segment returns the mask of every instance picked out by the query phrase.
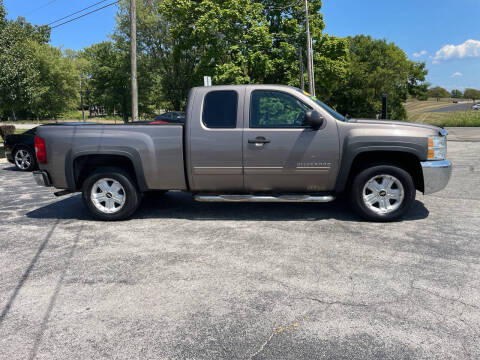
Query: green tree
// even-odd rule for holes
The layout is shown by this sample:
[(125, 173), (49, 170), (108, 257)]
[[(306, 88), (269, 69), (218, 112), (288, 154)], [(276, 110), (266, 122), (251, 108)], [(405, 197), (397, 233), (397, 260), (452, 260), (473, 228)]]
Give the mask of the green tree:
[(49, 30), (45, 27), (33, 26), (26, 22), (24, 18), (19, 18), (15, 21), (6, 19), (6, 13), (2, 0), (0, 0), (0, 112), (5, 113), (11, 113), (14, 119), (16, 119), (16, 113), (20, 111), (27, 111), (32, 103), (37, 92), (38, 82), (40, 74), (36, 66), (35, 59), (35, 44), (45, 44), (49, 39)]
[[(271, 46), (268, 47), (266, 51), (271, 63), (270, 71), (265, 74), (264, 82), (276, 84), (285, 84), (299, 86), (299, 60), (298, 53), (300, 48), (302, 50), (305, 68), (306, 70), (306, 41), (305, 14), (304, 3), (300, 1), (295, 2), (287, 0), (262, 0), (257, 2), (263, 5), (263, 12), (268, 25), (268, 31), (272, 39)], [(309, 3), (310, 13), (309, 20), (312, 39), (317, 40), (321, 38), (324, 25), (323, 17), (320, 11), (322, 4), (321, 0), (311, 0)]]
[(85, 49), (82, 55), (87, 62), (88, 86), (89, 97), (86, 101), (93, 106), (105, 106), (110, 113), (115, 110), (121, 114), (125, 122), (127, 122), (131, 107), (130, 102), (130, 67), (129, 58), (127, 53), (116, 48), (112, 42), (108, 41), (104, 41), (93, 45)]
[[(265, 15), (269, 25), (269, 32), (272, 36), (273, 42), (267, 53), (271, 63), (271, 71), (265, 74), (264, 83), (285, 84), (300, 87), (299, 69), (299, 49), (301, 50), (305, 71), (307, 63), (305, 17), (304, 1), (293, 2), (289, 0), (262, 0), (258, 1), (263, 5)], [(317, 75), (315, 81), (315, 88), (317, 96), (333, 105), (334, 100), (332, 94), (339, 84), (345, 81), (348, 59), (348, 40), (323, 34), (325, 26), (323, 16), (320, 11), (322, 6), (322, 0), (311, 0), (309, 4), (309, 16), (310, 30), (313, 42), (314, 62), (314, 68)], [(307, 74), (306, 70), (304, 76), (305, 82)]]
[(468, 99), (472, 99), (474, 101), (480, 99), (480, 90), (469, 88), (467, 88), (464, 93), (464, 98)]
[[(212, 76), (216, 84), (235, 83), (263, 82), (272, 67), (267, 54), (272, 42), (265, 19), (262, 6), (249, 0), (206, 0), (201, 2), (169, 0), (153, 0), (145, 3), (137, 1), (138, 11), (137, 36), (139, 51), (147, 57), (144, 63), (149, 66), (149, 75), (156, 85), (160, 85), (162, 97), (157, 96), (150, 99), (158, 104), (165, 100), (169, 102), (172, 108), (179, 110), (184, 106), (190, 87), (203, 85), (203, 76), (208, 75)], [(117, 44), (129, 39), (128, 1), (122, 1), (117, 19), (118, 27), (113, 39)]]
[[(137, 34), (139, 61), (139, 77), (145, 71), (148, 75), (139, 86), (142, 108), (149, 112), (161, 108), (181, 110), (185, 105), (190, 87), (203, 85), (203, 76), (212, 75), (214, 84), (270, 83), (300, 86), (298, 51), (303, 50), (304, 66), (306, 61), (305, 11), (303, 3), (289, 0), (151, 0), (137, 2)], [(381, 93), (387, 93), (389, 97), (389, 118), (406, 119), (406, 114), (403, 104), (409, 96), (421, 99), (425, 97), (428, 85), (425, 81), (426, 70), (425, 63), (410, 62), (403, 51), (394, 44), (364, 36), (344, 39), (323, 34), (324, 24), (320, 0), (310, 0), (309, 4), (316, 76), (315, 88), (318, 96), (341, 111), (356, 116), (374, 116), (381, 110)], [(129, 28), (129, 1), (122, 0), (117, 17), (117, 27), (112, 39), (112, 47), (128, 57)], [(123, 103), (122, 108), (128, 108), (129, 85), (127, 57), (118, 58), (107, 67), (117, 82), (116, 93), (121, 95), (115, 102)], [(92, 79), (98, 96), (100, 89), (112, 89), (106, 76), (100, 76), (101, 71), (92, 69)]]
[(64, 56), (73, 62), (75, 69), (78, 74), (79, 99), (80, 101), (76, 107), (82, 110), (88, 109), (90, 102), (89, 74), (90, 65), (88, 59), (84, 55), (84, 51), (78, 50), (66, 49), (64, 52)]
[(349, 60), (349, 56), (348, 43), (347, 39), (338, 38), (333, 36), (323, 35), (320, 40), (314, 43), (314, 56), (315, 82), (316, 96), (333, 107), (338, 107), (338, 100), (334, 94), (339, 91), (347, 79)]
[(445, 89), (441, 87), (437, 86), (438, 87), (435, 87), (428, 89), (428, 97), (432, 98), (436, 98), (438, 102), (440, 98), (446, 98), (450, 97), (450, 93)]
[[(122, 115), (123, 121), (127, 122), (131, 112), (130, 56), (128, 50), (129, 44), (120, 38), (116, 42), (108, 41), (101, 42), (84, 49), (76, 61), (77, 65), (81, 68), (85, 94), (85, 103), (94, 106), (102, 106), (110, 113), (116, 112)], [(156, 77), (151, 65), (149, 57), (144, 54), (140, 53), (138, 57), (139, 110), (143, 115), (150, 115), (155, 111), (152, 98), (155, 94)]]
[(402, 50), (393, 43), (389, 43), (385, 40), (379, 40), (373, 39), (369, 36), (360, 35), (348, 38), (349, 48), (349, 57), (346, 80), (334, 89), (332, 105), (336, 106), (339, 111), (354, 117), (363, 117), (372, 118), (381, 112), (381, 102), (382, 94), (388, 94), (388, 118), (402, 120), (408, 118), (403, 104), (409, 96), (420, 98), (426, 91), (425, 77), (427, 73), (424, 63), (411, 62)]
[[(190, 87), (203, 85), (203, 76), (211, 75), (215, 84), (271, 83), (300, 86), (298, 52), (302, 48), (304, 63), (306, 59), (305, 13), (303, 3), (289, 0), (208, 0), (201, 1), (179, 0), (154, 0), (146, 2), (137, 1), (138, 33), (137, 37), (139, 50), (148, 59), (149, 73), (158, 90), (150, 98), (158, 108), (167, 101), (172, 109), (181, 109), (185, 104)], [(322, 74), (317, 77), (316, 88), (322, 96), (329, 98), (335, 85), (345, 79), (348, 53), (347, 40), (323, 35), (324, 23), (320, 10), (323, 3), (319, 0), (310, 0), (310, 24), (315, 55), (315, 69)], [(129, 11), (128, 1), (123, 0), (117, 18), (118, 27), (113, 38), (115, 43), (129, 40)]]
[(64, 57), (60, 49), (49, 45), (39, 44), (33, 43), (35, 62), (35, 66), (39, 72), (39, 76), (37, 88), (31, 106), (31, 110), (37, 117), (44, 118), (55, 118), (63, 112), (77, 107), (78, 103), (79, 91), (78, 84), (79, 74), (72, 60), (68, 57)]
[(451, 97), (454, 98), (463, 98), (463, 94), (462, 91), (458, 90), (459, 89), (455, 89), (451, 91)]

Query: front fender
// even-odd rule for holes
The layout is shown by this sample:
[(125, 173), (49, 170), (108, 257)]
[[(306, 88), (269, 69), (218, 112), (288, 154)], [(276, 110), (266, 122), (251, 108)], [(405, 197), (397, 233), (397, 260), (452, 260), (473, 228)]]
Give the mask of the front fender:
[[(338, 193), (345, 191), (348, 181), (353, 163), (359, 155), (371, 152), (381, 153), (381, 159), (388, 159), (389, 153), (398, 155), (403, 153), (415, 156), (419, 161), (423, 161), (427, 159), (428, 139), (429, 134), (421, 132), (412, 127), (411, 128), (399, 126), (382, 129), (354, 124), (352, 128), (348, 128), (348, 123), (343, 129), (341, 149), (341, 162), (336, 184), (335, 191)], [(355, 129), (355, 125), (360, 126)]]

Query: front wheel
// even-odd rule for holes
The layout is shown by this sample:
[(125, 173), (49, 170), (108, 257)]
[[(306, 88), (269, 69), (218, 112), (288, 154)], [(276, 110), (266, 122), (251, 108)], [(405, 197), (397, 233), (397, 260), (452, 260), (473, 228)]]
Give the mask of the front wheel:
[(134, 182), (131, 178), (129, 174), (120, 169), (112, 168), (98, 169), (86, 179), (83, 186), (83, 199), (86, 206), (92, 215), (98, 219), (106, 221), (115, 221), (127, 219), (136, 211), (140, 203), (140, 194)]
[(415, 186), (411, 175), (403, 169), (393, 165), (383, 164), (373, 165), (359, 172), (354, 178), (351, 189), (351, 199), (354, 207), (358, 214), (367, 220), (384, 222), (396, 220), (405, 214), (410, 208), (415, 200), (416, 192)]

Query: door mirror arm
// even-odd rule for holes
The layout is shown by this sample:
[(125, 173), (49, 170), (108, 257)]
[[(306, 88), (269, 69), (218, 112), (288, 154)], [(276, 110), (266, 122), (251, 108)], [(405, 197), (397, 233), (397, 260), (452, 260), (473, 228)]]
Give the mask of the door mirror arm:
[(325, 119), (319, 112), (314, 110), (309, 110), (311, 111), (306, 112), (304, 117), (303, 126), (305, 126), (309, 127), (314, 130), (319, 130), (323, 125), (325, 121)]

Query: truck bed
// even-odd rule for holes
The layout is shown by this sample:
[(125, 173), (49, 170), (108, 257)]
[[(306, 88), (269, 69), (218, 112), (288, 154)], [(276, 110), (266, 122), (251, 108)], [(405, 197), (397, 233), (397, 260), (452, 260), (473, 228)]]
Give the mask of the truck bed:
[(99, 125), (77, 125), (73, 126), (53, 125), (39, 126), (37, 135), (45, 139), (48, 162), (41, 167), (50, 174), (54, 187), (62, 189), (78, 190), (75, 183), (78, 175), (75, 171), (75, 164), (89, 156), (97, 156), (103, 153), (124, 158), (131, 162), (137, 174), (137, 182), (142, 191), (172, 189), (187, 190), (184, 167), (184, 158), (183, 125), (136, 125), (132, 124), (118, 125)]

